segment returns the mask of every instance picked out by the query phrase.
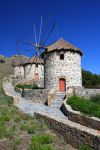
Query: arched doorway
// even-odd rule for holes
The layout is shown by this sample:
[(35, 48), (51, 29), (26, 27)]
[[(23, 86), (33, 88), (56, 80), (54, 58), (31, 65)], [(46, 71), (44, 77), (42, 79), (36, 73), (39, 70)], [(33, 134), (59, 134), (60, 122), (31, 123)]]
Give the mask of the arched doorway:
[(59, 81), (59, 91), (61, 92), (65, 92), (66, 90), (66, 80), (64, 78), (60, 78)]

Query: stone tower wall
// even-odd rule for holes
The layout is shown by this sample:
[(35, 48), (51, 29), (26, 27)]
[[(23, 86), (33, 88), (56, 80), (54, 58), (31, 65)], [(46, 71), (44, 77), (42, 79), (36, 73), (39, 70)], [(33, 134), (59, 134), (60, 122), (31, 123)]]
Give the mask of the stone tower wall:
[(29, 65), (21, 66), (15, 66), (14, 69), (14, 76), (18, 78), (22, 79), (26, 78), (24, 79), (30, 79), (28, 80), (34, 79), (35, 73), (38, 73), (39, 75), (39, 79), (43, 80), (44, 78), (44, 65), (40, 65), (39, 63), (37, 68), (35, 65), (36, 64), (27, 64)]
[(45, 55), (45, 59), (44, 57), (45, 61), (44, 71), (45, 83), (45, 88), (50, 89), (48, 90), (53, 89), (59, 90), (59, 79), (62, 78), (66, 79), (66, 89), (71, 86), (82, 86), (82, 82), (81, 67), (81, 57), (79, 53), (75, 53), (66, 51), (62, 52), (64, 53), (64, 60), (60, 60), (60, 52), (59, 52), (55, 51), (57, 52), (46, 53)]
[(23, 79), (24, 77), (24, 70), (23, 66), (15, 66), (14, 69), (14, 75), (16, 78), (20, 78)]
[(40, 65), (39, 63), (37, 68), (35, 64), (29, 64), (25, 66), (25, 78), (28, 79), (34, 79), (34, 77), (36, 73), (39, 74), (39, 78), (42, 79), (44, 78), (44, 65)]

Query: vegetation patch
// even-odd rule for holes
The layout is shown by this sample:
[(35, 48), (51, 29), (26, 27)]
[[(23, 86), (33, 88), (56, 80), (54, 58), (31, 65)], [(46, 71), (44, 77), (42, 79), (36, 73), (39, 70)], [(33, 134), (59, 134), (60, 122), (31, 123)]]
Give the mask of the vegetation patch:
[(91, 96), (90, 100), (95, 103), (99, 104), (100, 106), (100, 94), (98, 94), (94, 96)]
[(83, 70), (82, 71), (82, 83), (85, 88), (99, 88), (100, 90), (100, 75), (94, 74), (89, 71)]
[(49, 145), (53, 143), (53, 139), (52, 136), (48, 135), (50, 134), (45, 134), (43, 135), (34, 135), (32, 138), (32, 142), (30, 146), (30, 149), (32, 150), (36, 149), (34, 150), (53, 150), (52, 145)]
[(98, 104), (93, 102), (80, 97), (75, 96), (71, 96), (73, 97), (68, 98), (67, 103), (71, 106), (73, 110), (79, 111), (84, 114), (91, 116), (94, 116), (100, 118), (100, 105), (98, 105)]
[(80, 150), (93, 150), (89, 145), (85, 144), (83, 145), (81, 145), (79, 149)]
[(26, 89), (38, 89), (38, 86), (35, 84), (17, 84), (16, 86), (17, 88)]

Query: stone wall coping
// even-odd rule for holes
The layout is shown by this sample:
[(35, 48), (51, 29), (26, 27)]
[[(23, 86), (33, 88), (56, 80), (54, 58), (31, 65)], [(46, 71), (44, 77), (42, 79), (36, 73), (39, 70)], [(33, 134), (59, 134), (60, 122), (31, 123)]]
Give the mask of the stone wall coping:
[(34, 116), (36, 115), (40, 115), (46, 117), (46, 118), (54, 120), (60, 123), (62, 123), (72, 128), (77, 128), (77, 130), (81, 130), (82, 132), (86, 132), (86, 134), (88, 134), (100, 137), (100, 131), (93, 129), (87, 127), (79, 124), (66, 119), (66, 120), (62, 118), (59, 119), (54, 117), (55, 116), (49, 116), (49, 115), (45, 113), (40, 113), (42, 114), (38, 113), (36, 113), (35, 111)]
[(100, 89), (99, 88), (95, 89), (97, 88), (89, 88), (79, 87), (75, 87), (76, 90), (95, 90), (100, 91)]
[[(67, 110), (76, 114), (84, 115), (79, 111), (76, 111), (71, 108), (72, 107), (65, 102), (68, 100), (64, 100), (63, 104), (64, 104)], [(100, 121), (100, 119), (96, 117), (92, 116), (93, 117), (86, 116), (84, 117), (90, 118), (95, 120)]]
[[(24, 88), (25, 91), (33, 91), (34, 90), (39, 91), (43, 90), (48, 91), (46, 89), (42, 88), (38, 89), (40, 88), (36, 89), (30, 89)], [(14, 87), (16, 91), (16, 89), (20, 90), (21, 93), (22, 89), (15, 86), (16, 87)]]

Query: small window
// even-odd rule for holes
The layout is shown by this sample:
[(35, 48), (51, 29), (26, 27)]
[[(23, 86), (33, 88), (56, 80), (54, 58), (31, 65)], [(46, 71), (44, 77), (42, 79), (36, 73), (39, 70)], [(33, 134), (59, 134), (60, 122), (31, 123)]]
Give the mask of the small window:
[(64, 54), (60, 54), (60, 60), (64, 60)]
[(38, 68), (38, 64), (36, 64), (37, 69)]

